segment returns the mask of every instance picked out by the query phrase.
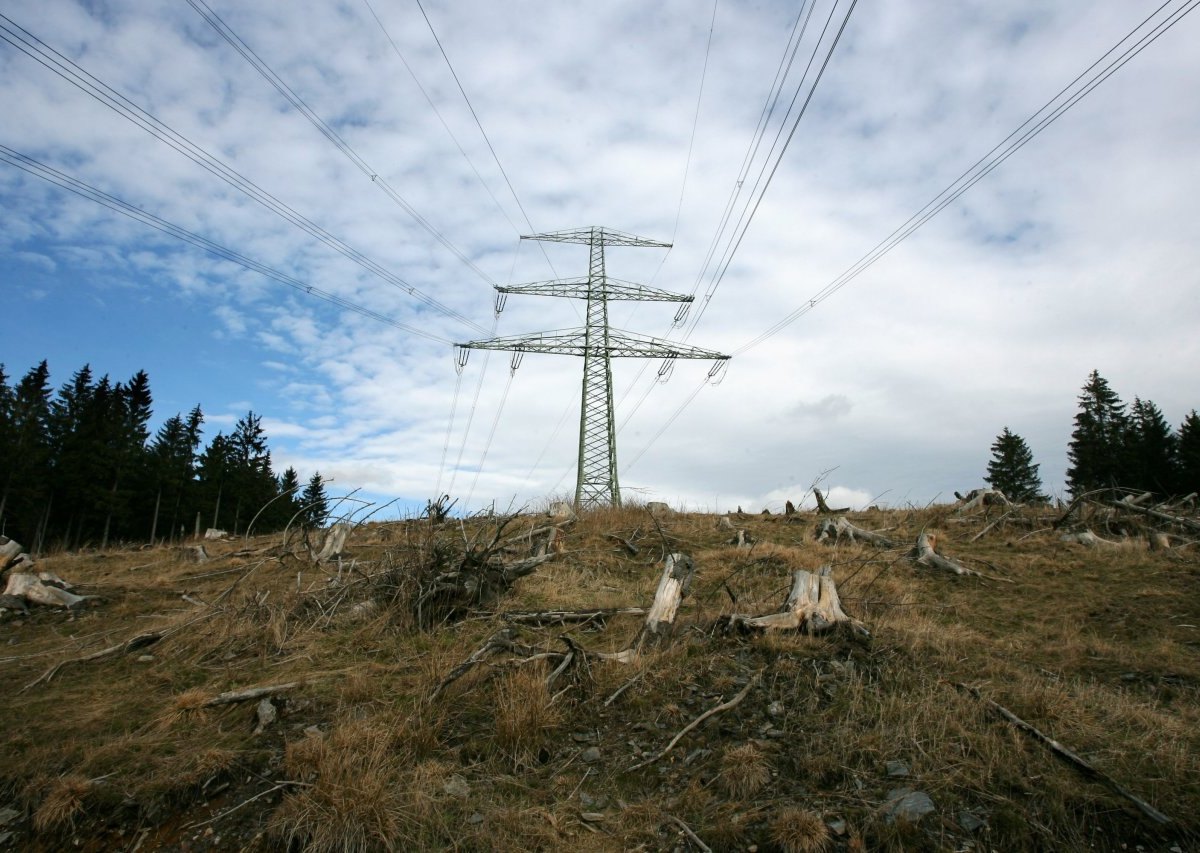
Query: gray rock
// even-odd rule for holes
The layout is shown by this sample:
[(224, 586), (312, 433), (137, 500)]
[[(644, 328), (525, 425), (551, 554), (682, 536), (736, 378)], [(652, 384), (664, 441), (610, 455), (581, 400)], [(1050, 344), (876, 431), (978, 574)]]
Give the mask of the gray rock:
[(586, 792), (580, 792), (580, 799), (581, 806), (588, 811), (595, 811), (606, 807), (608, 802), (607, 797), (603, 795), (598, 796), (594, 796)]
[(475, 825), (481, 824), (484, 820), (484, 816), (478, 812), (473, 812), (468, 818), (468, 823)]
[(959, 812), (958, 819), (959, 825), (966, 831), (972, 833), (986, 826), (986, 822), (971, 811), (964, 810)]
[(10, 807), (0, 808), (0, 827), (6, 826), (18, 818), (19, 818), (21, 813), (15, 809)]
[(886, 763), (886, 772), (889, 777), (904, 777), (908, 776), (910, 772), (906, 763), (901, 760), (888, 760)]
[(827, 826), (831, 833), (837, 836), (841, 836), (847, 833), (847, 824), (845, 820), (841, 819), (837, 819), (828, 822)]
[(601, 760), (602, 756), (600, 749), (593, 746), (583, 751), (580, 756), (582, 761), (587, 764), (593, 764), (598, 762)]
[(767, 714), (772, 717), (781, 717), (785, 712), (785, 705), (780, 701), (773, 701), (768, 705)]
[(885, 819), (889, 824), (898, 821), (912, 823), (918, 822), (922, 817), (935, 811), (935, 806), (928, 794), (922, 791), (915, 791), (909, 788), (900, 788), (890, 791), (883, 808)]
[(444, 783), (443, 790), (447, 795), (457, 799), (466, 799), (470, 794), (470, 784), (460, 775), (454, 774)]

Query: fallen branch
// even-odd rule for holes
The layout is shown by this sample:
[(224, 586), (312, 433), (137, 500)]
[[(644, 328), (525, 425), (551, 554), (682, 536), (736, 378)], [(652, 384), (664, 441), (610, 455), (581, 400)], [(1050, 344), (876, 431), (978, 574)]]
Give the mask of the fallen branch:
[(984, 506), (1000, 505), (1005, 506), (1010, 506), (1011, 502), (1003, 492), (997, 489), (974, 489), (964, 496), (955, 491), (955, 497), (964, 503), (955, 511), (960, 514)]
[(969, 541), (973, 543), (979, 539), (998, 524), (1008, 518), (1012, 514), (1013, 510), (1010, 510), (991, 522), (972, 537)]
[(302, 682), (297, 681), (281, 684), (256, 687), (222, 693), (203, 702), (199, 707), (210, 707), (256, 700), (275, 695), (301, 686)]
[(647, 671), (643, 670), (627, 681), (605, 700), (604, 707), (608, 707), (628, 689), (644, 677)]
[(703, 713), (681, 730), (661, 751), (649, 758), (630, 767), (630, 771), (636, 770), (654, 763), (663, 757), (687, 734), (706, 720), (715, 715), (731, 709), (739, 705), (761, 678), (762, 672), (760, 669), (748, 682), (742, 690), (731, 699), (716, 705)]
[(956, 688), (970, 693), (1006, 720), (1027, 734), (1045, 744), (1055, 755), (1103, 783), (1116, 793), (1132, 802), (1144, 816), (1158, 824), (1167, 825), (1173, 820), (1122, 786), (1111, 777), (1099, 770), (1075, 753), (1044, 733), (1003, 706), (983, 696), (979, 690), (961, 683), (954, 683)]
[(595, 620), (602, 620), (614, 616), (624, 615), (643, 616), (647, 612), (645, 608), (637, 607), (607, 608), (577, 611), (522, 611), (501, 613), (501, 617), (508, 622), (522, 624), (546, 625), (584, 623)]
[(686, 836), (690, 840), (704, 853), (712, 853), (712, 849), (701, 840), (687, 824), (680, 819), (671, 815), (666, 815), (667, 819), (677, 825)]

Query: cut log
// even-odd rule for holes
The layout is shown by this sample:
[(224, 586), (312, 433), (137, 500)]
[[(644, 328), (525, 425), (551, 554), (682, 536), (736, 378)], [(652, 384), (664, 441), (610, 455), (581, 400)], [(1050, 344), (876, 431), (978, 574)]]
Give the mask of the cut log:
[(830, 508), (818, 487), (812, 489), (817, 506), (818, 513), (823, 514), (840, 514), (850, 512), (850, 507), (838, 508)]
[(85, 600), (89, 596), (79, 596), (60, 588), (42, 582), (37, 575), (25, 573), (14, 573), (9, 575), (3, 595), (21, 598), (31, 603), (69, 608), (75, 606)]
[(830, 566), (825, 566), (816, 573), (797, 569), (793, 574), (792, 586), (781, 612), (759, 616), (731, 615), (722, 619), (720, 624), (726, 629), (747, 633), (775, 631), (803, 631), (810, 634), (824, 633), (839, 627), (843, 627), (860, 636), (869, 636), (869, 632), (864, 625), (844, 612)]
[(554, 523), (559, 524), (574, 522), (577, 518), (575, 511), (571, 504), (565, 501), (555, 501), (548, 509), (546, 514)]
[(208, 528), (204, 535), (204, 539), (209, 540), (217, 540), (226, 538), (228, 535), (227, 531), (214, 528)]
[(793, 503), (789, 499), (785, 503), (785, 515), (788, 516), (794, 515), (796, 513), (796, 509)]
[(1158, 531), (1151, 531), (1148, 535), (1148, 543), (1150, 551), (1163, 551), (1171, 549), (1170, 537), (1166, 534)]
[(989, 488), (985, 489), (973, 489), (964, 496), (955, 491), (955, 497), (964, 503), (957, 509), (957, 513), (964, 513), (978, 508), (982, 506), (1010, 506), (1011, 502), (1001, 490)]
[(819, 523), (814, 534), (817, 542), (831, 542), (836, 543), (843, 539), (853, 542), (862, 542), (883, 548), (889, 548), (894, 546), (893, 542), (881, 534), (860, 528), (847, 520), (843, 515), (835, 519), (826, 518)]
[(311, 554), (314, 563), (323, 563), (343, 553), (346, 539), (350, 531), (350, 525), (339, 521), (325, 531), (321, 548)]
[(937, 537), (935, 533), (923, 532), (918, 536), (917, 543), (908, 556), (917, 564), (961, 575), (972, 575), (979, 576), (980, 573), (970, 569), (957, 562), (937, 553), (935, 549)]
[(734, 525), (728, 515), (725, 515), (718, 519), (716, 525), (718, 529), (729, 530), (734, 530)]
[(675, 514), (667, 503), (659, 501), (651, 501), (646, 504), (647, 510), (653, 515), (657, 517), (667, 517)]

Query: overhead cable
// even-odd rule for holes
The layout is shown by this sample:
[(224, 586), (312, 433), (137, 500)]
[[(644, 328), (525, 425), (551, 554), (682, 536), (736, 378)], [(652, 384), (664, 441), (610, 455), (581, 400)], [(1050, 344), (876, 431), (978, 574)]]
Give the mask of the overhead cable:
[(839, 290), (875, 263), (990, 173), (1133, 58), (1200, 5), (1200, 0), (1189, 0), (1158, 23), (1123, 52), (1093, 75), (1061, 103), (1053, 106), (1081, 80), (1138, 33), (1170, 3), (1164, 3), (1035, 112), (1018, 127), (916, 213), (841, 274), (798, 307), (736, 350), (735, 355), (743, 353), (769, 339)]
[(408, 333), (439, 343), (450, 345), (451, 341), (414, 326), (407, 325), (371, 309), (314, 286), (218, 244), (206, 238), (138, 208), (66, 174), (5, 146), (0, 145), (0, 160), (53, 184), (211, 253), (314, 297)]
[(281, 95), (366, 176), (424, 229), (449, 251), (487, 283), (494, 285), (494, 281), (418, 211), (348, 144), (337, 132), (305, 103), (203, 0), (186, 0), (202, 18), (273, 86)]
[(102, 104), (128, 120), (261, 205), (375, 275), (432, 308), (479, 331), (486, 328), (421, 291), (358, 250), (350, 246), (298, 212), (218, 158), (154, 116), (4, 15), (0, 12), (0, 38)]

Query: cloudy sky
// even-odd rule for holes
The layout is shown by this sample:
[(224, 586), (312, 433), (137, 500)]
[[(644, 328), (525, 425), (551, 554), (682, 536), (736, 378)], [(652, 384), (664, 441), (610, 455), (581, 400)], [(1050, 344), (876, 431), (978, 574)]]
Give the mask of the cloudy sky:
[[(827, 288), (1161, 6), (1141, 0), (857, 3), (814, 91), (813, 84), (851, 4), (717, 1), (639, 2), (424, 2), (424, 9), (488, 138), (483, 137), (416, 0), (297, 0), (287, 3), (169, 0), (2, 0), (4, 35), (43, 59), (0, 41), (0, 144), (285, 275), (397, 322), (405, 329), (333, 306), (0, 163), (1, 361), (12, 376), (47, 358), (57, 386), (85, 362), (117, 379), (148, 370), (159, 420), (201, 403), (211, 435), (251, 409), (263, 416), (276, 461), (409, 508), (442, 489), (470, 506), (519, 504), (574, 490), (581, 361), (530, 354), (511, 377), (506, 353), (473, 352), (459, 380), (450, 342), (486, 338), (494, 326), (492, 285), (586, 274), (587, 247), (520, 242), (519, 234), (595, 225), (672, 241), (674, 249), (610, 249), (610, 275), (709, 298), (695, 329), (672, 329), (673, 305), (614, 303), (616, 326), (736, 354), (719, 385), (704, 384), (709, 363), (679, 361), (668, 383), (655, 384), (656, 363), (614, 362), (624, 494), (702, 509), (779, 507), (823, 475), (837, 502), (921, 503), (981, 484), (992, 440), (1006, 425), (1029, 441), (1049, 490), (1061, 492), (1078, 389), (1096, 368), (1125, 399), (1151, 398), (1174, 424), (1200, 402), (1200, 298), (1196, 298), (1200, 211), (1200, 15), (1187, 16), (910, 237), (826, 299)], [(511, 296), (495, 327), (498, 336), (578, 326), (584, 306), (566, 300)], [(144, 111), (211, 160), (206, 169), (81, 89), (79, 78)], [(200, 14), (211, 15), (349, 148), (347, 157)], [(232, 169), (311, 226), (307, 232), (218, 177)], [(751, 149), (779, 68), (795, 50), (761, 143)], [(720, 254), (745, 231), (723, 276), (703, 274), (710, 245)], [(1170, 0), (1140, 33), (1195, 3)], [(816, 299), (794, 322), (747, 349), (763, 332)]]

